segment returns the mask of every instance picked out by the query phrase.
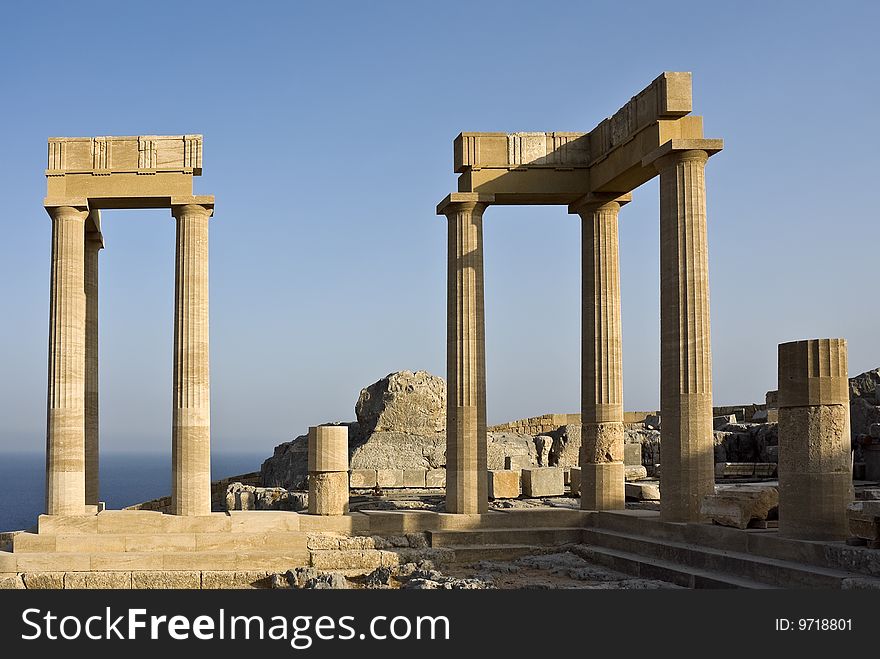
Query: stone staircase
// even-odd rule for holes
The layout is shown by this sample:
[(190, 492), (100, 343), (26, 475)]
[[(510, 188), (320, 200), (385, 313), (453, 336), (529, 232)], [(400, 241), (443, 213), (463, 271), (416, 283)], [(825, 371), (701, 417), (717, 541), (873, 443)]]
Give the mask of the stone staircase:
[(649, 511), (621, 511), (610, 513), (591, 513), (582, 527), (516, 527), (470, 530), (444, 530), (429, 532), (432, 546), (451, 549), (458, 564), (483, 560), (513, 560), (523, 555), (560, 551), (563, 547), (590, 561), (636, 577), (661, 580), (690, 588), (813, 588), (830, 589), (853, 588), (880, 588), (880, 551), (850, 547), (842, 543), (807, 542), (780, 538), (775, 530), (740, 530), (706, 524), (676, 524), (660, 521), (657, 513)]

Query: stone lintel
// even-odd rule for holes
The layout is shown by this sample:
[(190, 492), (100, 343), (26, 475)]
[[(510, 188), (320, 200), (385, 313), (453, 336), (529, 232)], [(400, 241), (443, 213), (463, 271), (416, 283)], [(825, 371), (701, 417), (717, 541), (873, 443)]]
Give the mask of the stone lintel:
[(101, 228), (100, 210), (92, 209), (87, 217), (85, 229), (85, 236), (87, 241), (96, 241), (100, 244), (99, 249), (103, 249), (105, 246), (104, 239)]
[(671, 139), (645, 156), (642, 160), (642, 167), (648, 167), (664, 156), (668, 155), (675, 152), (682, 152), (696, 150), (705, 151), (709, 157), (723, 149), (723, 140), (712, 138), (703, 138), (699, 139)]
[(568, 209), (569, 214), (576, 214), (583, 211), (598, 207), (611, 202), (616, 202), (622, 206), (632, 201), (632, 193), (611, 193), (589, 193), (569, 204)]
[(71, 207), (81, 210), (90, 210), (89, 200), (83, 197), (54, 197), (56, 198), (45, 197), (43, 204), (44, 208), (48, 211), (50, 208)]
[(437, 215), (444, 215), (449, 206), (458, 203), (477, 203), (492, 204), (495, 200), (494, 195), (475, 193), (468, 193), (455, 192), (448, 195), (437, 205), (436, 212)]
[(202, 135), (182, 135), (99, 136), (95, 137), (49, 137), (48, 142), (48, 153), (46, 175), (52, 177), (82, 174), (100, 176), (122, 173), (141, 172), (145, 173), (164, 172), (181, 172), (195, 177), (202, 174)]

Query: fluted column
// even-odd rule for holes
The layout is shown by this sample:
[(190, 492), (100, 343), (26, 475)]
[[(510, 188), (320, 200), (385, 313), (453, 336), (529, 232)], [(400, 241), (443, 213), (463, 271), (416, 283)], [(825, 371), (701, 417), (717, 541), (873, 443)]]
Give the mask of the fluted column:
[(438, 206), (437, 213), (446, 215), (448, 222), (447, 317), (447, 459), (446, 511), (452, 513), (473, 514), (486, 512), (488, 507), (485, 358), (482, 215), (489, 202), (486, 196), (470, 193), (454, 193)]
[(173, 206), (172, 212), (177, 221), (176, 240), (174, 350), (172, 456), (173, 469), (172, 492), (172, 511), (179, 515), (209, 515), (211, 508), (210, 475), (210, 396), (209, 373), (208, 256), (208, 223), (213, 211), (212, 207), (196, 204)]
[(98, 314), (99, 250), (104, 247), (100, 232), (88, 230), (85, 235), (84, 254), (84, 285), (86, 312), (85, 333), (85, 503), (89, 505), (97, 505), (99, 501), (99, 410), (98, 373), (99, 365)]
[(572, 210), (580, 215), (582, 222), (582, 368), (581, 404), (582, 438), (580, 459), (581, 473), (581, 508), (588, 510), (611, 510), (625, 508), (625, 484), (621, 330), (618, 231), (618, 215), (621, 203), (629, 201), (629, 195), (616, 199), (600, 199), (592, 195), (572, 205)]
[(85, 427), (85, 375), (86, 301), (84, 287), (84, 226), (89, 211), (68, 206), (46, 208), (52, 220), (52, 240), (50, 306), (47, 441), (46, 512), (51, 515), (75, 515), (84, 513), (85, 499), (84, 445)]
[(706, 219), (705, 165), (709, 154), (702, 150), (671, 151), (654, 162), (660, 174), (660, 280), (661, 324), (661, 518), (666, 521), (687, 522), (699, 520), (702, 497), (714, 493), (714, 470), (707, 230)]

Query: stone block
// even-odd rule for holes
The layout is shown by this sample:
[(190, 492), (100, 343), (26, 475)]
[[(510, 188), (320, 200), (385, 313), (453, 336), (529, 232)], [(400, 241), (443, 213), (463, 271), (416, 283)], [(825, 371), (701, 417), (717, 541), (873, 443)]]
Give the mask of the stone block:
[(383, 555), (390, 552), (379, 550), (320, 550), (311, 552), (311, 566), (321, 569), (348, 570), (371, 570), (383, 565)]
[(640, 501), (660, 501), (660, 490), (659, 483), (653, 482), (643, 482), (629, 482), (625, 484), (625, 493), (626, 499)]
[(131, 589), (131, 572), (69, 572), (64, 575), (64, 589)]
[(777, 467), (777, 463), (735, 463), (725, 462), (725, 463), (715, 463), (715, 475), (716, 479), (729, 478), (770, 478), (776, 475)]
[(849, 533), (851, 537), (861, 538), (868, 541), (875, 542), (880, 541), (880, 501), (874, 500), (869, 501), (857, 501), (849, 504), (847, 508), (847, 515), (849, 527)]
[(426, 485), (426, 469), (409, 469), (404, 471), (403, 476), (403, 486), (409, 488), (424, 488)]
[(24, 583), (27, 589), (57, 589), (59, 590), (64, 588), (64, 572), (30, 572), (22, 575)]
[(426, 487), (431, 488), (445, 488), (446, 484), (446, 469), (431, 469), (426, 471)]
[(713, 417), (713, 430), (719, 430), (730, 424), (736, 423), (736, 416), (732, 414), (728, 415), (725, 415)]
[(768, 519), (770, 512), (778, 507), (779, 495), (776, 487), (752, 486), (718, 488), (715, 494), (704, 497), (701, 506), (701, 515), (720, 525), (743, 529), (747, 528), (751, 520), (763, 521)]
[(0, 590), (22, 589), (26, 588), (21, 576), (13, 572), (14, 573), (0, 573)]
[(647, 478), (647, 469), (641, 465), (625, 465), (624, 472), (624, 477), (626, 481), (635, 481)]
[(308, 510), (309, 514), (335, 516), (343, 515), (348, 512), (349, 502), (349, 476), (347, 472), (324, 472), (310, 473), (308, 478), (309, 484)]
[(328, 426), (320, 426), (310, 427), (308, 435), (308, 469), (309, 473), (318, 472), (347, 472), (349, 467), (348, 450), (348, 426)]
[(266, 571), (203, 571), (201, 575), (201, 589), (265, 589), (271, 587), (271, 579)]
[(300, 530), (302, 516), (295, 512), (281, 511), (230, 511), (228, 514), (231, 522), (230, 529), (233, 533), (242, 532), (248, 533), (253, 532), (276, 531), (295, 531)]
[(131, 589), (149, 589), (153, 590), (174, 589), (201, 589), (201, 573), (197, 571), (132, 571), (131, 576)]
[(579, 496), (581, 493), (581, 488), (582, 470), (579, 466), (570, 468), (569, 483), (570, 493), (574, 496)]
[(377, 482), (379, 487), (384, 488), (398, 488), (403, 487), (404, 477), (404, 471), (401, 469), (377, 469)]
[(488, 470), (488, 490), (490, 499), (515, 498), (519, 497), (521, 492), (521, 472), (516, 470)]
[(504, 461), (504, 466), (505, 470), (516, 470), (518, 471), (535, 466), (531, 461), (529, 455), (515, 455), (511, 456), (505, 456)]
[(125, 552), (153, 552), (176, 551), (191, 551), (196, 549), (196, 534), (172, 534), (167, 533), (163, 534), (134, 534), (125, 536)]
[(621, 462), (605, 462), (601, 463), (587, 463), (581, 466), (580, 483), (581, 508), (585, 510), (615, 510), (625, 508), (625, 465)]
[(642, 447), (640, 443), (626, 443), (624, 446), (624, 462), (625, 466), (642, 466)]
[(531, 498), (561, 496), (564, 494), (564, 487), (563, 470), (556, 467), (541, 467), (541, 468), (522, 469), (522, 483), (523, 495)]
[(350, 488), (374, 488), (377, 484), (377, 471), (374, 469), (358, 469), (350, 471)]

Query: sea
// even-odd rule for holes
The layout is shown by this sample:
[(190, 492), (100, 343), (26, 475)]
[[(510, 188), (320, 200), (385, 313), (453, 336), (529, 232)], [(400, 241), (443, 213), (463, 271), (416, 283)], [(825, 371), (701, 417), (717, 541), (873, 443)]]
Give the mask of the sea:
[[(171, 491), (171, 454), (108, 453), (100, 455), (100, 497), (109, 509), (118, 509), (144, 501), (169, 495)], [(0, 531), (29, 529), (36, 524), (38, 516), (45, 511), (45, 455), (41, 453), (6, 453), (0, 454)], [(267, 454), (221, 453), (212, 456), (212, 481), (259, 470)]]

